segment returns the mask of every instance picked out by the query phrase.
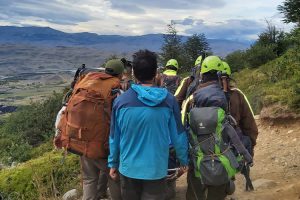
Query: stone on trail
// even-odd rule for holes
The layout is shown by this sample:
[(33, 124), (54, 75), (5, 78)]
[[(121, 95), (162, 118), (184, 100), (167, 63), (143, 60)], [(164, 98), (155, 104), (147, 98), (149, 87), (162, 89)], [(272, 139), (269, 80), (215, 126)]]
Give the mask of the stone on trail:
[(267, 189), (275, 187), (278, 184), (275, 181), (266, 179), (258, 179), (254, 181), (253, 180), (253, 185), (255, 189)]
[(62, 198), (64, 200), (76, 200), (77, 199), (79, 195), (77, 190), (75, 189), (73, 189), (69, 191), (64, 194)]
[(294, 130), (289, 130), (288, 133), (289, 134), (294, 132)]

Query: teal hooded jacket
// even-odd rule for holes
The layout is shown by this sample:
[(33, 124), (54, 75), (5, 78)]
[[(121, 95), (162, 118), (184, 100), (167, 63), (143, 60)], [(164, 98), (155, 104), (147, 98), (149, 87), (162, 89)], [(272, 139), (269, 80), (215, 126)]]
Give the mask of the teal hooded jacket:
[(130, 178), (148, 180), (155, 180), (163, 178), (167, 175), (169, 149), (170, 143), (175, 148), (176, 154), (178, 159), (183, 166), (188, 166), (188, 145), (187, 136), (180, 119), (180, 112), (178, 104), (174, 96), (164, 88), (148, 87), (134, 84), (131, 88), (116, 99), (113, 106), (111, 124), (111, 129), (109, 142), (110, 148), (110, 154), (108, 160), (108, 166), (111, 168), (117, 168), (122, 175)]

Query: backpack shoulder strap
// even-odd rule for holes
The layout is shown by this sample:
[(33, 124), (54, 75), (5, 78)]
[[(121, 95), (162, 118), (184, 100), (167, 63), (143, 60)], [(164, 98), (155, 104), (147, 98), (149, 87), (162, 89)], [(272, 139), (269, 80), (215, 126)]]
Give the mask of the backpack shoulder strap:
[(160, 86), (164, 86), (164, 82), (167, 76), (165, 74), (161, 74), (160, 79)]
[(184, 101), (182, 105), (181, 118), (183, 125), (186, 126), (187, 124), (188, 116), (187, 118), (189, 110), (193, 107), (194, 107), (194, 98), (192, 94), (191, 96), (190, 96)]

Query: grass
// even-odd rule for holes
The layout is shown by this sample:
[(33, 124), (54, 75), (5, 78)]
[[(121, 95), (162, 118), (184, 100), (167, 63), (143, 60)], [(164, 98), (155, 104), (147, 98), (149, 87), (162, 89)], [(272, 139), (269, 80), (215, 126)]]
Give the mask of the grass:
[(289, 110), (296, 113), (300, 113), (300, 53), (293, 49), (291, 49), (282, 56), (254, 70), (245, 69), (238, 73), (234, 74), (234, 78), (237, 82), (238, 87), (247, 95), (251, 103), (256, 114), (260, 114), (259, 113), (263, 107), (267, 107), (275, 105), (275, 104), (284, 106), (286, 105)]
[(0, 187), (1, 195), (5, 198), (9, 198), (13, 200), (29, 200), (42, 199), (46, 200), (51, 199), (59, 199), (57, 198), (69, 190), (74, 188), (79, 189), (80, 185), (80, 166), (78, 157), (73, 155), (68, 155), (63, 163), (62, 160), (62, 152), (49, 152), (37, 158), (21, 164), (14, 168), (6, 169), (0, 171)]

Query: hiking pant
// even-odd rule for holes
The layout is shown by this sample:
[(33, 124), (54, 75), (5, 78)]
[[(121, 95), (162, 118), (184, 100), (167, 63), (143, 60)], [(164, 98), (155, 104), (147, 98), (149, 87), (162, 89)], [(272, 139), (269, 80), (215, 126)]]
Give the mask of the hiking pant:
[(170, 180), (166, 181), (166, 196), (165, 200), (173, 200), (175, 198), (176, 194), (176, 180), (171, 180), (169, 181)]
[(108, 176), (105, 171), (100, 170), (100, 173), (97, 187), (97, 191), (98, 197), (96, 198), (100, 199), (106, 197), (107, 197), (107, 193), (108, 181)]
[(227, 195), (226, 190), (228, 186), (228, 184), (221, 185), (219, 186), (210, 186), (204, 185), (202, 184), (200, 179), (196, 177), (195, 176), (193, 171), (189, 170), (188, 173), (187, 177), (187, 181), (188, 185), (186, 195), (186, 200), (223, 200), (225, 199)]
[(107, 159), (91, 159), (81, 155), (82, 181), (83, 179), (83, 196), (82, 200), (98, 200), (99, 195), (98, 192), (97, 188), (101, 171), (105, 173), (106, 177), (108, 177), (108, 185), (110, 192), (112, 200), (122, 200), (121, 195), (120, 182), (118, 181), (114, 181), (109, 177), (108, 172), (109, 168), (107, 166)]
[(135, 179), (124, 176), (120, 174), (121, 185), (122, 197), (123, 200), (163, 200), (165, 199), (166, 189), (166, 183), (165, 179), (151, 180), (149, 180)]

